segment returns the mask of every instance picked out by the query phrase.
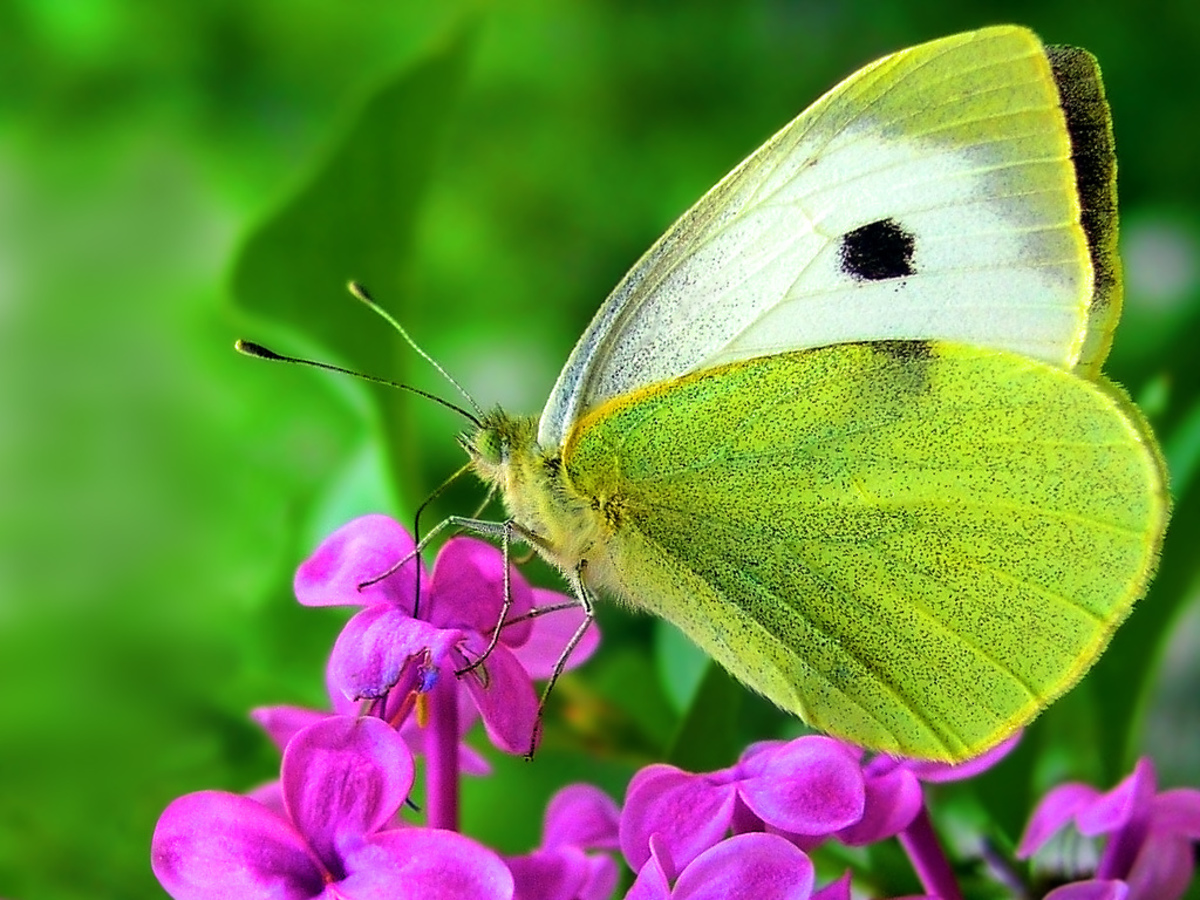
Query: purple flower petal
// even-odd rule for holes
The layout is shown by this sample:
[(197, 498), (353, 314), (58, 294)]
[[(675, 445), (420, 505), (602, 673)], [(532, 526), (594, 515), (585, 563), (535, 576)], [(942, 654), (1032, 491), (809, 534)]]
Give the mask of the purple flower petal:
[(1067, 783), (1050, 790), (1035, 809), (1018, 846), (1016, 855), (1018, 859), (1027, 859), (1037, 852), (1056, 833), (1060, 830), (1080, 812), (1100, 796), (1100, 792), (1090, 786), (1080, 783)]
[(669, 882), (674, 870), (669, 851), (664, 847), (659, 835), (652, 835), (649, 844), (649, 851), (647, 860), (640, 868), (633, 884), (626, 895), (625, 900), (669, 900), (671, 892)]
[[(451, 648), (465, 637), (462, 631), (441, 629), (421, 620), (413, 619), (401, 610), (387, 604), (378, 604), (356, 613), (344, 627), (335, 644), (329, 663), (330, 676), (338, 691), (352, 699), (372, 698), (381, 696), (396, 687), (400, 695), (417, 688), (419, 661), (428, 655), (432, 666), (436, 666), (447, 657)], [(407, 682), (397, 688), (403, 677)]]
[(1178, 835), (1156, 835), (1142, 847), (1127, 879), (1131, 896), (1140, 900), (1177, 900), (1184, 895), (1191, 883), (1195, 867), (1195, 849), (1191, 839)]
[[(763, 754), (773, 754), (787, 745), (790, 741), (780, 740), (765, 740), (752, 743), (743, 750), (739, 758), (739, 764), (743, 771), (758, 771), (751, 762)], [(861, 759), (862, 751), (850, 745), (838, 742), (842, 749), (855, 760)]]
[(1044, 900), (1126, 900), (1129, 890), (1124, 882), (1116, 880), (1088, 880), (1060, 886), (1051, 891), (1045, 896)]
[(1200, 841), (1200, 790), (1185, 788), (1166, 790), (1155, 798), (1153, 806), (1153, 829), (1156, 835), (1165, 834), (1175, 834), (1184, 836), (1193, 841)]
[(851, 900), (851, 871), (846, 871), (840, 878), (813, 893), (812, 900)]
[(650, 855), (650, 838), (656, 837), (669, 853), (676, 867), (686, 866), (701, 853), (719, 842), (729, 828), (737, 792), (737, 784), (716, 782), (708, 776), (690, 774), (670, 766), (659, 764), (642, 769), (630, 782), (621, 819), (619, 835), (622, 852), (633, 870), (640, 870)]
[(171, 803), (159, 819), (152, 841), (151, 859), (153, 872), (169, 895), (177, 900), (310, 900), (322, 892), (324, 881), (322, 869), (297, 830), (287, 821), (251, 799), (219, 791), (205, 791), (182, 796)]
[(915, 774), (921, 782), (938, 783), (955, 781), (973, 777), (994, 766), (1009, 754), (1019, 744), (1023, 731), (1018, 731), (996, 746), (980, 755), (957, 764), (940, 763), (923, 760), (904, 760), (903, 765)]
[(330, 699), (334, 714), (341, 715), (360, 715), (360, 700), (347, 697), (338, 680), (339, 673), (335, 668), (335, 661), (332, 651), (326, 663), (325, 674), (325, 685), (327, 694)]
[(865, 799), (864, 781), (860, 766), (839, 742), (825, 737), (805, 736), (769, 751), (757, 754), (740, 767), (746, 774), (739, 786), (742, 799), (750, 809), (767, 824), (787, 832), (804, 835), (826, 835), (858, 822), (863, 815)]
[(280, 705), (253, 708), (250, 713), (250, 718), (262, 727), (271, 739), (282, 752), (291, 737), (304, 728), (328, 717), (330, 713), (293, 706)]
[(1156, 776), (1152, 763), (1145, 757), (1138, 761), (1133, 772), (1114, 788), (1078, 812), (1076, 816), (1077, 826), (1081, 834), (1092, 837), (1113, 832), (1129, 823), (1133, 818), (1147, 814), (1156, 791)]
[(276, 780), (263, 784), (249, 791), (245, 792), (245, 796), (266, 807), (283, 819), (287, 820), (287, 814), (284, 802), (281, 783), (277, 778)]
[[(730, 829), (732, 834), (749, 833), (780, 830), (766, 825), (746, 804), (743, 798), (739, 795), (735, 803), (730, 819)], [(813, 840), (812, 846), (818, 846), (823, 839)], [(798, 843), (796, 844), (806, 851), (810, 848)]]
[(1156, 774), (1152, 762), (1143, 756), (1136, 764), (1133, 772), (1122, 783), (1076, 815), (1076, 822), (1081, 834), (1091, 836), (1111, 832), (1096, 869), (1097, 879), (1126, 879), (1150, 834), (1154, 801), (1157, 788)]
[(866, 779), (864, 811), (860, 821), (838, 832), (837, 839), (849, 846), (863, 846), (897, 835), (911, 824), (921, 810), (923, 802), (922, 788), (916, 776), (906, 768), (900, 768), (880, 777)]
[[(583, 621), (583, 610), (573, 598), (556, 592), (533, 588), (533, 601), (537, 609), (572, 602), (572, 607), (531, 619), (531, 632), (527, 640), (513, 651), (534, 680), (543, 680), (549, 678), (567, 644)], [(601, 640), (598, 625), (593, 621), (566, 662), (564, 672), (573, 669), (585, 662), (594, 652)]]
[(508, 868), (496, 853), (466, 837), (450, 831), (414, 827), (389, 830), (372, 835), (366, 843), (349, 853), (346, 860), (350, 875), (337, 885), (337, 899), (354, 900), (512, 900), (514, 888), (512, 876)]
[(515, 885), (514, 900), (577, 900), (591, 874), (588, 857), (583, 851), (575, 847), (564, 846), (558, 848), (537, 850), (528, 855), (507, 859)]
[[(435, 562), (430, 591), (431, 606), (421, 614), (431, 623), (448, 628), (460, 628), (489, 635), (498, 624), (504, 601), (504, 568), (502, 551), (484, 541), (467, 537), (454, 537), (442, 547)], [(512, 603), (506, 619), (513, 620), (525, 615), (533, 608), (533, 592), (525, 578), (514, 568), (510, 568), (510, 588)], [(511, 647), (519, 646), (528, 639), (531, 626), (529, 619), (514, 625), (506, 625), (501, 634), (501, 642)]]
[(619, 846), (618, 834), (620, 815), (620, 808), (608, 795), (598, 788), (587, 784), (573, 784), (560, 789), (547, 805), (543, 835), (543, 847), (554, 847), (568, 845), (586, 849), (618, 850)]
[(416, 546), (407, 531), (395, 521), (384, 515), (374, 514), (355, 519), (330, 535), (298, 569), (294, 581), (294, 590), (299, 603), (310, 606), (392, 604), (411, 613), (418, 575), (418, 561), (416, 557), (383, 581), (359, 591), (358, 584), (381, 574), (412, 553)]
[(287, 746), (282, 763), (282, 781), (284, 797), (289, 816), (336, 879), (343, 876), (342, 859), (347, 850), (361, 843), (366, 836), (386, 825), (407, 796), (413, 781), (413, 764), (411, 754), (401, 735), (379, 719), (332, 716), (298, 733)]
[[(525, 753), (530, 749), (536, 723), (538, 700), (529, 676), (511, 651), (501, 642), (495, 646), (483, 666), (486, 676), (477, 669), (464, 675), (460, 683), (465, 685), (481, 714), (485, 729), (495, 746), (509, 753)], [(480, 634), (471, 634), (466, 643), (476, 659), (486, 648), (486, 639)]]
[(620, 879), (620, 870), (615, 859), (604, 853), (595, 853), (588, 856), (588, 863), (589, 869), (588, 876), (576, 900), (610, 900)]
[(760, 833), (733, 836), (704, 852), (682, 871), (672, 893), (673, 900), (810, 900), (814, 880), (814, 869), (808, 856), (781, 836)]

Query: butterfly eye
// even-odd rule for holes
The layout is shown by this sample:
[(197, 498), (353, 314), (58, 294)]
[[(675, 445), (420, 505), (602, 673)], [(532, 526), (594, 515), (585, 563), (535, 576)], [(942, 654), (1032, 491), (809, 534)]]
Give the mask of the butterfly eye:
[(508, 447), (507, 442), (496, 429), (484, 427), (479, 430), (467, 444), (467, 450), (472, 456), (489, 465), (497, 466), (507, 461), (508, 455)]

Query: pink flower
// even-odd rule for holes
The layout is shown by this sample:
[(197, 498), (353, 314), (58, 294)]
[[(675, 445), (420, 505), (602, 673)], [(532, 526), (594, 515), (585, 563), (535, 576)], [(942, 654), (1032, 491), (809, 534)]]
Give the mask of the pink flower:
[(298, 900), (387, 897), (396, 900), (449, 900), (463, 896), (508, 900), (514, 891), (510, 872), (495, 853), (456, 833), (412, 827), (387, 828), (412, 786), (413, 760), (401, 736), (377, 718), (328, 717), (298, 732), (284, 752), (280, 789), (282, 811), (244, 796), (218, 791), (191, 793), (172, 802), (160, 817), (152, 842), (152, 867), (163, 888), (176, 900)]
[[(1195, 869), (1194, 842), (1200, 839), (1200, 791), (1183, 788), (1158, 793), (1153, 762), (1142, 757), (1128, 777), (1106, 794), (1083, 783), (1068, 783), (1052, 789), (1035, 809), (1018, 848), (1018, 858), (1026, 859), (1043, 850), (1059, 832), (1072, 823), (1079, 834), (1089, 838), (1107, 837), (1093, 879), (1061, 887), (1047, 895), (1055, 900), (1174, 900), (1185, 893)], [(1065, 868), (1073, 868), (1068, 861), (1062, 861)]]
[[(352, 521), (325, 540), (296, 573), (296, 597), (305, 605), (363, 605), (337, 639), (329, 664), (330, 682), (349, 700), (378, 700), (377, 708), (398, 724), (420, 695), (430, 692), (439, 680), (458, 677), (458, 689), (480, 713), (490, 739), (507, 752), (527, 752), (534, 734), (538, 705), (532, 677), (546, 677), (582, 621), (583, 610), (565, 595), (532, 587), (514, 568), (509, 571), (510, 606), (495, 646), (486, 653), (500, 621), (505, 598), (503, 555), (496, 547), (474, 538), (454, 537), (442, 547), (430, 578), (415, 556), (384, 579), (360, 588), (414, 553), (414, 541), (400, 525), (384, 515), (369, 515)], [(568, 667), (581, 664), (597, 646), (598, 629), (590, 627), (570, 657)], [(535, 608), (565, 607), (546, 615), (529, 616)], [(486, 662), (471, 666), (487, 653)]]
[(735, 766), (711, 773), (691, 774), (666, 764), (652, 765), (636, 774), (628, 787), (620, 828), (621, 848), (632, 869), (639, 871), (651, 856), (651, 838), (655, 838), (662, 851), (670, 854), (672, 864), (684, 869), (699, 855), (721, 842), (730, 831), (758, 831), (765, 825), (790, 834), (823, 838), (861, 821), (867, 796), (857, 754), (835, 739), (809, 735), (787, 743), (758, 744), (749, 748)]
[(619, 877), (616, 861), (607, 853), (590, 851), (612, 851), (617, 849), (619, 809), (612, 799), (599, 789), (585, 784), (575, 784), (561, 789), (551, 800), (546, 810), (542, 846), (528, 854), (507, 859), (516, 884), (515, 900), (606, 900), (611, 897)]
[(784, 838), (772, 834), (754, 833), (733, 836), (706, 849), (677, 871), (671, 853), (657, 835), (651, 841), (647, 858), (625, 900), (809, 900), (813, 897), (814, 869), (806, 854)]

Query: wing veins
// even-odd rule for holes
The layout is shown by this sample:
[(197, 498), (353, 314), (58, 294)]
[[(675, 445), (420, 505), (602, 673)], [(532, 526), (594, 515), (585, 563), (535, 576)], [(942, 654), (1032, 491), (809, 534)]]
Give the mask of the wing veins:
[[(883, 678), (864, 659), (861, 654), (847, 647), (842, 637), (785, 602), (775, 591), (762, 583), (752, 570), (739, 569), (739, 573), (759, 587), (761, 596), (769, 597), (777, 608), (801, 618), (810, 629), (823, 636), (856, 662), (868, 678), (923, 724), (931, 734), (937, 735), (944, 749), (950, 749), (944, 742), (941, 732), (909, 696), (891, 681)], [(845, 687), (841, 687), (806, 655), (803, 657), (807, 670), (817, 675), (832, 689), (858, 707), (895, 739), (896, 735), (885, 721), (878, 714), (864, 706)], [(802, 559), (798, 559), (799, 567), (814, 583), (824, 587), (833, 595), (858, 600), (853, 594), (834, 584), (808, 567)], [(743, 612), (765, 634), (778, 641), (758, 619), (726, 596), (725, 599)], [(802, 656), (803, 647), (791, 647), (792, 652)], [(854, 603), (861, 609), (861, 603)]]
[[(1037, 691), (1030, 686), (1022, 677), (991, 655), (977, 643), (968, 639), (939, 618), (929, 606), (916, 598), (919, 592), (911, 590), (901, 590), (896, 592), (910, 600), (910, 607), (932, 628), (962, 643), (977, 658), (999, 673), (1006, 675), (1023, 688), (1030, 698), (1036, 700), (1040, 699)], [(897, 562), (903, 571), (920, 576), (923, 575), (910, 564), (906, 565), (904, 560), (881, 547), (872, 546), (880, 556)], [(939, 583), (939, 579), (926, 576)]]

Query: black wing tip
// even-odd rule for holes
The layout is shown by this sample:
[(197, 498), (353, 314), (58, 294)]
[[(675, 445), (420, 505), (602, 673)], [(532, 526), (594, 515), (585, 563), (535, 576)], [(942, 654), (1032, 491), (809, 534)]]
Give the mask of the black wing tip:
[(1070, 142), (1081, 211), (1081, 224), (1084, 230), (1095, 275), (1094, 304), (1104, 304), (1119, 291), (1119, 272), (1116, 254), (1118, 213), (1117, 203), (1115, 146), (1109, 106), (1105, 96), (1099, 65), (1094, 55), (1083, 49), (1070, 46), (1047, 46), (1046, 53), (1056, 84)]

